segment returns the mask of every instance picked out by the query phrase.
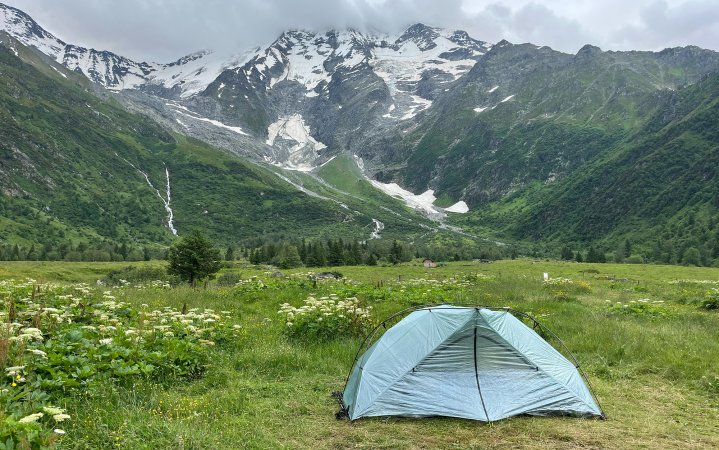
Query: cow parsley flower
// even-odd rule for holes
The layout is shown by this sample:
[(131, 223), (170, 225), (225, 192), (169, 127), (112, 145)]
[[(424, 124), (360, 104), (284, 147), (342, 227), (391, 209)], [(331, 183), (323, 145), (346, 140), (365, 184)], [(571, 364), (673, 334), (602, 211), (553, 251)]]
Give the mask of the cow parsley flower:
[(35, 413), (24, 417), (18, 420), (19, 423), (27, 424), (36, 422), (38, 420), (44, 416), (44, 414), (42, 413)]

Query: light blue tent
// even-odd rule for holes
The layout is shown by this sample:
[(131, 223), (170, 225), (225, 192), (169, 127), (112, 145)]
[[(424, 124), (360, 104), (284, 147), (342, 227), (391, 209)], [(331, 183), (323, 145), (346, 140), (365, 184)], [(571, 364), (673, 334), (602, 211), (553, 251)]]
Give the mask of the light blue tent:
[(388, 330), (355, 362), (341, 398), (346, 413), (351, 420), (372, 416), (401, 416), (410, 417), (447, 416), (486, 421), (493, 421), (521, 414), (536, 415), (571, 415), (585, 417), (604, 417), (576, 366), (506, 309), (496, 310), (480, 307), (463, 307), (440, 305), (415, 310)]

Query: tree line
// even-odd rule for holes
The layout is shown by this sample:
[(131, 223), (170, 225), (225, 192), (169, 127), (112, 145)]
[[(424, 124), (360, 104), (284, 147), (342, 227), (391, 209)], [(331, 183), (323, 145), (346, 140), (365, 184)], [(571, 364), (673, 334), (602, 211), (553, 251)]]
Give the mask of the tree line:
[(77, 243), (65, 242), (58, 245), (46, 244), (31, 244), (27, 246), (22, 246), (18, 244), (0, 244), (0, 261), (94, 261), (98, 262), (121, 261), (146, 261), (156, 259), (166, 259), (167, 249), (154, 246), (147, 246), (131, 245), (124, 243), (95, 243), (91, 244), (83, 242)]
[(709, 240), (702, 244), (689, 242), (682, 245), (667, 239), (658, 239), (648, 246), (644, 245), (641, 249), (635, 247), (631, 240), (625, 238), (611, 252), (596, 246), (591, 246), (586, 250), (573, 250), (568, 244), (560, 249), (560, 260), (595, 263), (604, 263), (608, 262), (638, 264), (648, 263), (713, 267), (719, 266), (719, 240)]
[[(412, 246), (396, 240), (391, 242), (381, 241), (360, 242), (356, 240), (346, 241), (340, 238), (335, 240), (333, 239), (308, 241), (304, 239), (298, 243), (282, 242), (269, 242), (248, 251), (248, 259), (253, 264), (267, 264), (276, 266), (280, 268), (290, 268), (302, 266), (313, 267), (355, 265), (365, 265), (374, 266), (381, 262), (393, 264), (411, 261), (415, 256), (415, 250)], [(229, 247), (225, 256), (232, 254), (232, 247)]]

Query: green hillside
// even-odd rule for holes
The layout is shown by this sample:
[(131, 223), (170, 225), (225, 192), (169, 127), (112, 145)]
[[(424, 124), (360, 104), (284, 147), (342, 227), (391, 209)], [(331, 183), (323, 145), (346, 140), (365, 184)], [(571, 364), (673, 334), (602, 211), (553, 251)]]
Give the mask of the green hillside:
[(368, 235), (364, 227), (372, 220), (349, 216), (337, 203), (313, 197), (298, 191), (271, 171), (219, 151), (201, 142), (168, 132), (144, 117), (128, 113), (111, 98), (102, 100), (92, 93), (86, 82), (59, 67), (56, 72), (27, 48), (17, 57), (4, 47), (0, 47), (0, 119), (4, 125), (0, 129), (0, 179), (4, 194), (0, 198), (0, 239), (5, 242), (57, 246), (66, 241), (100, 242), (105, 241), (139, 244), (168, 244), (172, 238), (163, 201), (149, 185), (141, 171), (146, 173), (153, 186), (166, 198), (166, 167), (169, 174), (174, 225), (181, 234), (193, 228), (202, 228), (218, 242), (236, 242), (246, 238), (272, 234), (299, 236), (344, 235), (358, 237)]
[[(719, 161), (719, 75), (711, 75), (696, 83), (669, 95), (655, 114), (649, 116), (643, 126), (590, 163), (563, 179), (553, 183), (538, 183), (485, 208), (468, 218), (466, 223), (481, 222), (505, 231), (514, 238), (568, 243), (580, 247), (597, 241), (610, 251), (626, 240), (641, 244), (635, 251), (647, 260), (674, 263), (693, 263), (685, 258), (688, 249), (698, 249), (700, 264), (709, 266), (719, 255), (719, 180), (717, 171)], [(673, 111), (673, 117), (667, 121), (666, 111)]]

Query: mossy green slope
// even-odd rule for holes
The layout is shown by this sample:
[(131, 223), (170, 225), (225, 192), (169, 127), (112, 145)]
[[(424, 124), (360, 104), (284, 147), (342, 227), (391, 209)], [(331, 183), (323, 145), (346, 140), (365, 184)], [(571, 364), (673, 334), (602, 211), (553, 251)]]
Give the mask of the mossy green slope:
[[(719, 75), (710, 75), (694, 85), (681, 89), (667, 97), (656, 113), (649, 117), (644, 126), (580, 170), (555, 183), (537, 183), (478, 212), (468, 221), (480, 221), (505, 230), (512, 236), (547, 241), (585, 243), (595, 241), (611, 243), (626, 239), (643, 243), (643, 253), (651, 259), (668, 262), (681, 262), (681, 253), (688, 247), (700, 248), (706, 263), (718, 255), (717, 237), (719, 217), (719, 132), (715, 126), (719, 121)], [(666, 111), (672, 111), (673, 115), (667, 118)]]

